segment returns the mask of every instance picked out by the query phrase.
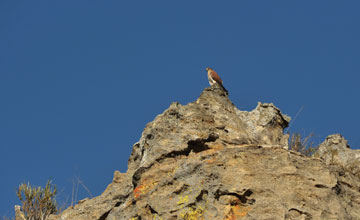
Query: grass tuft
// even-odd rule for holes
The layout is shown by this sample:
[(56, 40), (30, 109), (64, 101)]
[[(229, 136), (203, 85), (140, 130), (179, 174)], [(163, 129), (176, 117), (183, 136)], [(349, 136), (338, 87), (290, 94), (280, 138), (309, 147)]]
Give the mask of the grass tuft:
[(299, 152), (302, 154), (306, 156), (310, 156), (317, 150), (318, 146), (314, 146), (314, 142), (310, 140), (314, 137), (314, 134), (312, 133), (311, 132), (308, 136), (304, 137), (299, 133), (294, 133), (291, 136), (290, 140), (289, 138), (289, 149), (295, 151)]
[(46, 220), (47, 217), (52, 214), (56, 214), (58, 210), (56, 200), (55, 202), (55, 197), (57, 190), (55, 185), (51, 184), (51, 180), (48, 180), (47, 184), (46, 184), (45, 188), (32, 186), (28, 183), (22, 183), (17, 189), (16, 193), (22, 204), (21, 210), (24, 214), (26, 220)]

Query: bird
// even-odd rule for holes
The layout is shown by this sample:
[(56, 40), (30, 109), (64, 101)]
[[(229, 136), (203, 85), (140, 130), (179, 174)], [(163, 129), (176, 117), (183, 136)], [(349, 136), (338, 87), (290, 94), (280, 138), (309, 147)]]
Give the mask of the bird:
[(228, 93), (228, 92), (225, 88), (222, 83), (222, 79), (219, 76), (212, 68), (208, 67), (206, 69), (208, 77), (209, 83), (211, 86), (215, 84), (216, 83), (218, 83), (223, 89), (226, 93), (227, 95)]

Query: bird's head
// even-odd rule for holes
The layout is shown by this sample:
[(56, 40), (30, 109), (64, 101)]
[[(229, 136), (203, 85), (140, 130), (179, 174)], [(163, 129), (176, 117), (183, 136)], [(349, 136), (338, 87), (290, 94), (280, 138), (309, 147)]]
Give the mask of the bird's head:
[(206, 67), (206, 71), (208, 71), (212, 69), (210, 67)]

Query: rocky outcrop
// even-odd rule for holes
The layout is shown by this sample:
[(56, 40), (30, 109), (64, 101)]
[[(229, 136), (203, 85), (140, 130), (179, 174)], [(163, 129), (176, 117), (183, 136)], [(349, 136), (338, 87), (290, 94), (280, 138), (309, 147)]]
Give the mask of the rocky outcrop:
[(259, 103), (253, 111), (248, 112), (238, 110), (228, 98), (226, 93), (217, 84), (205, 89), (195, 102), (184, 105), (173, 103), (168, 109), (146, 125), (139, 142), (135, 143), (128, 164), (128, 169), (126, 173), (115, 172), (114, 179), (101, 196), (83, 200), (76, 205), (67, 209), (58, 215), (50, 216), (51, 220), (78, 220), (161, 219), (165, 220), (174, 219), (336, 219), (360, 219), (360, 195), (357, 175), (334, 163), (328, 163), (325, 152), (316, 157), (306, 157), (296, 152), (288, 151), (288, 135), (283, 134), (283, 129), (288, 125), (290, 118), (283, 114), (272, 104)]
[(192, 152), (197, 153), (208, 149), (223, 148), (230, 146), (252, 145), (275, 146), (288, 149), (288, 135), (283, 135), (283, 129), (288, 125), (290, 118), (284, 115), (272, 104), (266, 104), (258, 103), (257, 107), (251, 112), (242, 111), (238, 110), (228, 98), (223, 90), (216, 84), (212, 87), (205, 89), (197, 100), (184, 106), (178, 103), (172, 103), (168, 109), (163, 113), (157, 116), (154, 121), (148, 124), (143, 132), (139, 142), (134, 145), (132, 153), (130, 157), (128, 166), (129, 172), (135, 172), (136, 179), (142, 171), (152, 166), (155, 162), (159, 162), (165, 158), (180, 155), (188, 155)]
[(326, 138), (324, 142), (320, 144), (317, 151), (315, 152), (314, 157), (322, 159), (326, 164), (331, 165), (337, 165), (341, 167), (355, 175), (360, 175), (360, 150), (352, 150), (345, 139), (339, 134), (333, 134), (335, 135), (330, 135)]
[(84, 219), (89, 220), (93, 219), (104, 220), (109, 213), (114, 207), (118, 206), (124, 202), (132, 191), (132, 186), (130, 176), (119, 172), (120, 171), (114, 171), (114, 177), (112, 183), (108, 185), (104, 192), (99, 196), (91, 199), (86, 198), (81, 200), (74, 206), (70, 207), (65, 210), (59, 215), (53, 215), (48, 218), (50, 220), (61, 220), (65, 219), (72, 220), (77, 220)]

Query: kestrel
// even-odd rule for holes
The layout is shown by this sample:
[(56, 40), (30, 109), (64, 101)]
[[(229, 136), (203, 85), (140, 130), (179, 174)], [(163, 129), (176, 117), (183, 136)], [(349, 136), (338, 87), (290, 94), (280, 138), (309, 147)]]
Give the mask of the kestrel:
[(209, 67), (206, 68), (206, 69), (208, 77), (209, 83), (211, 86), (216, 83), (217, 83), (223, 88), (226, 93), (228, 93), (228, 92), (224, 87), (222, 83), (222, 79), (219, 76), (214, 70)]

